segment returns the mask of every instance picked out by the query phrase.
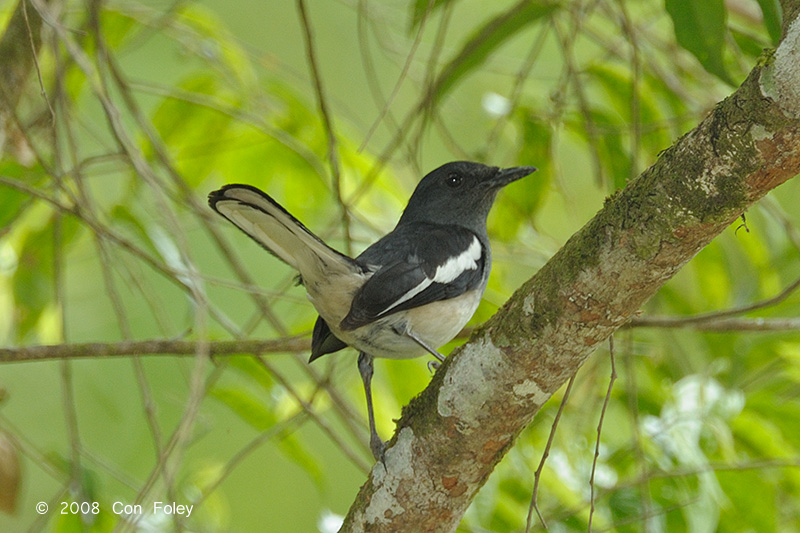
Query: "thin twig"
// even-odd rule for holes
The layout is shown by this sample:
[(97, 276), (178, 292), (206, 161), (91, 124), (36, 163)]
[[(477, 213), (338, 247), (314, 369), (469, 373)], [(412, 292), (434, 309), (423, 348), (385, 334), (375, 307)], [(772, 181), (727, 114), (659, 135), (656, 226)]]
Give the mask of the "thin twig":
[(777, 305), (781, 303), (785, 300), (796, 290), (800, 287), (800, 277), (799, 277), (775, 296), (747, 305), (720, 311), (699, 314), (687, 317), (641, 317), (631, 320), (632, 327), (652, 326), (665, 327), (686, 327), (693, 324), (707, 322), (715, 322), (721, 319), (747, 313), (753, 311)]
[(567, 403), (576, 375), (573, 375), (569, 381), (551, 427), (550, 433), (538, 467), (534, 474), (534, 484), (527, 516), (525, 533), (529, 533), (532, 526), (532, 512), (535, 510), (544, 528), (547, 529), (547, 524), (538, 506), (538, 494), (541, 475), (546, 461), (549, 455), (556, 431), (559, 422), (563, 411)]
[(487, 140), (482, 155), (487, 158), (497, 150), (497, 143), (503, 130), (511, 121), (513, 115), (512, 111), (517, 108), (520, 99), (522, 95), (522, 90), (543, 49), (551, 30), (551, 24), (543, 24), (542, 27), (532, 45), (529, 52), (522, 65), (519, 69), (515, 77), (514, 84), (508, 99), (509, 103), (509, 112), (502, 115), (497, 121), (490, 132)]
[(321, 116), (327, 138), (327, 154), (333, 178), (333, 183), (337, 201), (341, 208), (341, 222), (344, 234), (346, 254), (352, 256), (352, 242), (348, 204), (344, 202), (341, 180), (341, 167), (338, 157), (338, 142), (334, 131), (333, 120), (329, 110), (315, 51), (313, 34), (310, 21), (304, 0), (297, 0), (297, 5), (303, 29), (309, 66), (311, 72)]
[(764, 197), (759, 205), (762, 208), (776, 220), (784, 229), (787, 238), (792, 244), (796, 250), (800, 251), (800, 231), (791, 218), (786, 213), (781, 205), (770, 195)]
[[(369, 472), (370, 465), (352, 451), (348, 445), (338, 436), (334, 428), (320, 417), (314, 410), (312, 405), (301, 397), (289, 380), (285, 378), (263, 357), (259, 356), (257, 360), (269, 373), (275, 377), (277, 381), (301, 407), (337, 447), (339, 447), (343, 454), (364, 473)], [(366, 438), (360, 441), (364, 446), (364, 451), (367, 451)]]
[(621, 17), (623, 31), (628, 37), (631, 53), (630, 59), (631, 69), (630, 133), (631, 137), (630, 150), (630, 171), (626, 179), (634, 179), (639, 173), (639, 153), (642, 137), (642, 128), (640, 110), (640, 83), (641, 71), (639, 47), (639, 43), (635, 32), (633, 23), (623, 0), (617, 0)]
[(593, 170), (597, 184), (602, 186), (604, 181), (604, 168), (602, 162), (603, 158), (599, 151), (601, 144), (598, 140), (601, 135), (598, 129), (591, 111), (584, 81), (580, 77), (581, 68), (573, 56), (577, 39), (585, 25), (587, 15), (596, 8), (599, 2), (595, 1), (584, 5), (576, 4), (569, 10), (570, 19), (566, 24), (568, 28), (561, 28), (558, 23), (553, 23), (553, 30), (558, 39), (564, 63), (561, 78), (556, 89), (552, 92), (558, 119), (562, 119), (561, 115), (565, 112), (569, 87), (572, 85), (579, 110), (582, 116), (592, 159)]
[[(150, 340), (85, 343), (68, 343), (48, 345), (38, 345), (11, 347), (0, 347), (0, 363), (70, 359), (141, 356), (157, 356), (162, 355), (185, 356), (195, 355), (198, 349), (197, 340), (160, 339), (148, 339)], [(310, 351), (311, 343), (307, 334), (273, 339), (245, 339), (208, 341), (208, 352), (211, 357), (251, 354), (301, 353)], [(473, 331), (473, 327), (464, 327), (455, 338), (462, 339), (468, 338)], [(314, 381), (319, 383), (319, 376), (313, 375)]]
[(36, 39), (31, 26), (27, 10), (27, 0), (21, 0), (20, 3), (28, 34), (30, 43), (32, 56), (40, 88), (40, 92), (43, 99), (47, 105), (51, 118), (51, 126), (55, 129), (56, 121), (56, 113), (49, 99), (45, 88), (38, 58)]
[(696, 317), (671, 317), (652, 316), (633, 318), (624, 328), (631, 328), (693, 329), (697, 331), (716, 332), (757, 332), (790, 331), (800, 330), (800, 318), (746, 318), (700, 319)]
[[(198, 349), (198, 341), (163, 339), (138, 341), (126, 341), (106, 343), (85, 343), (25, 346), (10, 348), (0, 348), (0, 363), (7, 362), (38, 361), (87, 358), (169, 355), (192, 356), (196, 354)], [(310, 350), (310, 339), (301, 337), (290, 337), (274, 340), (243, 340), (213, 341), (208, 343), (208, 351), (211, 356), (235, 355), (239, 354), (303, 352)]]
[(200, 487), (201, 493), (200, 499), (193, 502), (199, 509), (203, 503), (235, 469), (240, 463), (263, 444), (277, 436), (288, 433), (295, 426), (300, 426), (304, 421), (308, 419), (308, 413), (305, 411), (299, 411), (290, 417), (275, 424), (267, 430), (260, 433), (247, 444), (233, 455), (225, 464), (217, 476), (209, 483)]
[[(410, 145), (412, 152), (410, 159), (415, 163), (419, 160), (421, 152), (421, 140), (434, 109), (435, 103), (435, 95), (441, 83), (449, 78), (449, 73), (440, 73), (437, 78), (435, 71), (438, 65), (440, 56), (445, 47), (445, 40), (449, 29), (453, 11), (452, 3), (445, 3), (430, 54), (427, 60), (425, 78), (421, 85), (425, 89), (416, 107), (407, 116), (408, 127), (401, 128), (400, 135), (412, 138)], [(411, 128), (416, 118), (420, 119), (417, 125), (417, 133), (412, 137), (410, 136)]]
[[(192, 292), (190, 285), (181, 280), (189, 274), (184, 268), (173, 268), (163, 263), (138, 246), (109, 227), (104, 225), (95, 218), (94, 214), (84, 209), (78, 204), (71, 206), (45, 193), (18, 180), (0, 176), (0, 185), (6, 185), (21, 191), (33, 197), (43, 200), (55, 208), (63, 212), (74, 216), (96, 233), (142, 260), (156, 271), (162, 274), (165, 278), (185, 291)], [(209, 306), (212, 315), (225, 329), (233, 334), (238, 333), (238, 329), (217, 307)], [(203, 303), (209, 305), (208, 301)]]
[(601, 411), (597, 429), (597, 436), (589, 483), (590, 487), (590, 509), (588, 521), (588, 531), (591, 532), (592, 528), (592, 522), (595, 509), (595, 484), (594, 484), (597, 461), (599, 457), (599, 453), (603, 423), (606, 412), (609, 402), (614, 383), (617, 377), (615, 361), (614, 339), (613, 334), (609, 338), (609, 347), (611, 366), (611, 371), (610, 380)]
[[(121, 70), (111, 54), (107, 50), (105, 55), (112, 74), (128, 107), (147, 136), (161, 162), (165, 166), (177, 189), (183, 193), (185, 203), (189, 205), (208, 230), (223, 254), (228, 260), (243, 283), (249, 285), (253, 284), (249, 275), (241, 266), (233, 251), (213, 224), (209, 224), (209, 217), (204, 216), (204, 212), (197, 203), (194, 192), (188, 189), (184, 181), (178, 172), (166, 147), (155, 129), (141, 111), (133, 96)], [(327, 379), (321, 380), (307, 365), (300, 363), (303, 370), (316, 382), (317, 388), (326, 390), (333, 401), (335, 409), (347, 427), (355, 434), (356, 428), (351, 422), (348, 412)], [(257, 315), (253, 323), (253, 327), (265, 316), (281, 335), (286, 335), (286, 327), (277, 319), (268, 303), (262, 298), (258, 298), (256, 302), (262, 314)], [(318, 423), (319, 418), (311, 416)]]
[[(429, 0), (425, 13), (422, 17), (400, 73), (388, 98), (379, 106), (381, 109), (377, 117), (373, 121), (358, 149), (359, 152), (364, 150), (375, 131), (388, 114), (391, 119), (390, 110), (391, 106), (399, 93), (400, 88), (405, 80), (415, 57), (419, 45), (421, 41), (428, 17), (434, 6), (435, 0)], [(359, 42), (362, 43), (361, 34), (362, 22), (365, 18), (364, 11), (367, 5), (366, 0), (359, 0)], [(368, 81), (374, 81), (374, 67), (365, 48), (362, 44), (362, 56), (372, 75), (368, 77)], [(374, 95), (378, 96), (380, 92), (379, 86), (375, 83), (370, 83)], [(400, 134), (400, 132), (394, 123), (396, 134)]]
[[(106, 51), (105, 58), (111, 74), (128, 109), (147, 138), (156, 156), (163, 167), (167, 170), (167, 174), (173, 184), (181, 193), (180, 203), (187, 204), (212, 238), (215, 244), (243, 284), (254, 285), (254, 281), (234, 252), (230, 245), (208, 215), (206, 206), (199, 203), (195, 192), (189, 186), (178, 170), (169, 151), (156, 130), (142, 111), (132, 93), (130, 86), (116, 60), (110, 51)], [(277, 331), (281, 335), (286, 335), (287, 331), (283, 323), (278, 318), (266, 300), (257, 292), (248, 292), (261, 313)]]
[[(631, 419), (631, 425), (633, 432), (632, 445), (638, 466), (643, 475), (647, 472), (647, 464), (642, 433), (638, 397), (638, 390), (636, 369), (632, 345), (633, 341), (633, 333), (630, 329), (624, 333), (623, 342), (623, 361), (625, 365), (625, 385), (628, 409)], [(652, 502), (649, 479), (639, 488), (644, 516), (649, 517), (652, 513)], [(645, 518), (643, 524), (643, 531), (647, 533), (651, 530), (649, 518)]]

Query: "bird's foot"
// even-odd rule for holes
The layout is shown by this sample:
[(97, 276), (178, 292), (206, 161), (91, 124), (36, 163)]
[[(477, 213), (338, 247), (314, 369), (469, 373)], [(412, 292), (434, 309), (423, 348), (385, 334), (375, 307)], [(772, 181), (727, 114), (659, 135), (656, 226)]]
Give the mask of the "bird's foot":
[(429, 372), (434, 373), (441, 367), (442, 363), (441, 361), (435, 360), (429, 360), (427, 364)]

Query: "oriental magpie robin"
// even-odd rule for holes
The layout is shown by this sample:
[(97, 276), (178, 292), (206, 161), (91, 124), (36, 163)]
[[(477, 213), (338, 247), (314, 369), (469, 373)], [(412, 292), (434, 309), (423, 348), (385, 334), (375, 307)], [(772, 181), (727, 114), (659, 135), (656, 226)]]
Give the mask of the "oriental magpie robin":
[(366, 393), (372, 454), (381, 461), (385, 444), (377, 435), (372, 404), (371, 385), (374, 357), (413, 358), (428, 352), (441, 361), (444, 357), (436, 350), (451, 340), (473, 316), (486, 286), (491, 266), (491, 252), (486, 226), (487, 217), (497, 193), (502, 187), (536, 171), (534, 167), (497, 168), (469, 162), (453, 162), (444, 165), (425, 176), (414, 191), (395, 229), (352, 259), (329, 247), (269, 196), (253, 186), (231, 184), (209, 194), (210, 206), (270, 252), (297, 270), (311, 302), (319, 313), (313, 332), (310, 361), (350, 346), (359, 351), (358, 365)]

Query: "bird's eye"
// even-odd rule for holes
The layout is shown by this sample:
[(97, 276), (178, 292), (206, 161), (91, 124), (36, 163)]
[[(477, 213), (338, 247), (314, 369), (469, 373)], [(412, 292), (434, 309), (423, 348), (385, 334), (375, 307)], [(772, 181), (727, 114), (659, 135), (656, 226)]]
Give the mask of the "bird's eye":
[(455, 173), (451, 173), (453, 174), (448, 175), (445, 181), (448, 187), (453, 188), (457, 188), (461, 186), (463, 182), (463, 179), (461, 175)]

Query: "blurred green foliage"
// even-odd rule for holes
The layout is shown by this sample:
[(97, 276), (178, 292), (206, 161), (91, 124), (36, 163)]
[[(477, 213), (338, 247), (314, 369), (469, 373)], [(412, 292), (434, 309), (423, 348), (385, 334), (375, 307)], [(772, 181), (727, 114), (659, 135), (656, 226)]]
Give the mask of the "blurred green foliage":
[[(761, 50), (778, 42), (781, 16), (777, 0), (696, 3), (687, 1), (499, 2), (489, 10), (478, 0), (394, 2), (307, 2), (326, 103), (334, 120), (337, 180), (294, 2), (136, 2), (121, 0), (99, 4), (99, 37), (83, 4), (67, 2), (56, 26), (47, 25), (38, 58), (44, 92), (31, 72), (0, 160), (0, 317), (0, 341), (5, 346), (154, 339), (283, 338), (309, 334), (315, 315), (289, 268), (216, 219), (204, 205), (205, 194), (227, 182), (246, 182), (265, 189), (306, 225), (337, 248), (357, 252), (391, 228), (422, 174), (451, 159), (477, 159), (495, 165), (534, 164), (540, 172), (504, 190), (490, 219), (496, 266), (475, 323), (486, 319), (602, 206), (604, 197), (627, 183), (743, 80)], [(142, 503), (141, 530), (310, 531), (348, 509), (369, 464), (362, 396), (353, 353), (343, 352), (307, 367), (305, 354), (197, 358), (150, 354), (146, 357), (3, 364), (0, 381), (0, 430), (14, 437), (23, 464), (18, 513), (0, 516), (0, 531), (113, 531), (124, 518), (112, 512), (113, 502)], [(798, 332), (714, 332), (652, 328), (623, 330), (616, 335), (617, 379), (605, 418), (595, 479), (594, 528), (624, 531), (796, 531), (800, 529), (800, 340)], [(683, 316), (744, 306), (776, 295), (800, 277), (800, 185), (793, 179), (747, 214), (747, 229), (732, 227), (699, 254), (642, 309), (645, 315)], [(600, 350), (578, 374), (540, 480), (538, 506), (551, 531), (586, 531), (590, 509), (590, 476), (599, 414), (610, 373), (609, 352)], [(524, 531), (536, 472), (563, 392), (545, 406), (483, 488), (461, 524), (462, 531)], [(422, 360), (377, 362), (375, 389), (379, 431), (388, 437), (402, 406), (431, 379)], [(743, 315), (747, 318), (800, 316), (800, 295), (791, 292), (782, 302)], [(194, 504), (196, 511), (185, 519), (151, 513), (154, 500)], [(81, 517), (60, 514), (61, 502), (99, 501), (103, 513)], [(109, 124), (110, 115), (118, 117), (131, 146)], [(4, 25), (17, 2), (0, 4)], [(51, 506), (44, 516), (34, 511), (41, 500)], [(114, 110), (99, 104), (107, 94)], [(533, 512), (533, 530), (543, 528)]]

